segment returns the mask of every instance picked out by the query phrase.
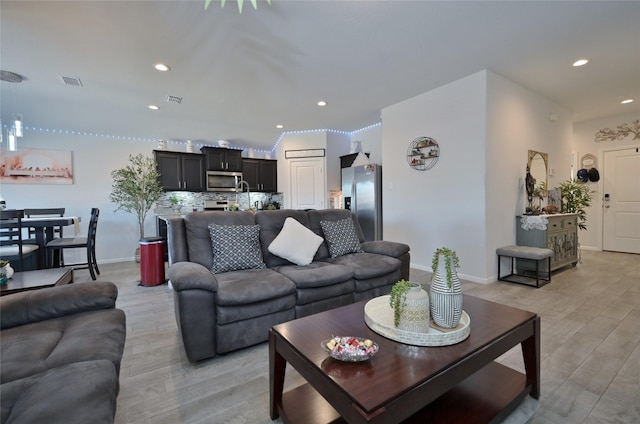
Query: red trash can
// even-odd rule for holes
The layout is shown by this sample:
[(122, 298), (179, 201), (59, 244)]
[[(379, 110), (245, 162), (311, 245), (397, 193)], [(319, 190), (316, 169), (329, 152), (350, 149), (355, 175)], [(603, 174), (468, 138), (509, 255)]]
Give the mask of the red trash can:
[(159, 237), (140, 238), (140, 256), (141, 278), (140, 285), (145, 286), (154, 286), (166, 283), (165, 276), (165, 272), (163, 238)]

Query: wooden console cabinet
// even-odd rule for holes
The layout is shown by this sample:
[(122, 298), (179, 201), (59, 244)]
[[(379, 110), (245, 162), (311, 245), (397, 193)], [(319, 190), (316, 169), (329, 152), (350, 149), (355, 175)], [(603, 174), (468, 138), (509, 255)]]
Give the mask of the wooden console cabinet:
[[(546, 230), (542, 230), (536, 229), (526, 230), (522, 228), (521, 216), (516, 217), (517, 234), (516, 245), (546, 248), (552, 249), (554, 253), (551, 259), (551, 271), (570, 265), (576, 265), (578, 261), (578, 237), (577, 233), (578, 227), (577, 218), (577, 214), (559, 214), (555, 215), (547, 215), (548, 222)], [(531, 265), (521, 261), (517, 263), (517, 269), (527, 269)]]

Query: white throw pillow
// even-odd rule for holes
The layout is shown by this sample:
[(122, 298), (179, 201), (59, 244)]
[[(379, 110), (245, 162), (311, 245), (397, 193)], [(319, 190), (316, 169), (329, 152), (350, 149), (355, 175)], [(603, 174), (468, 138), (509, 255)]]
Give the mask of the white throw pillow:
[(323, 238), (319, 236), (293, 218), (287, 217), (279, 234), (268, 247), (268, 251), (295, 264), (303, 266), (311, 263), (319, 247), (323, 241)]

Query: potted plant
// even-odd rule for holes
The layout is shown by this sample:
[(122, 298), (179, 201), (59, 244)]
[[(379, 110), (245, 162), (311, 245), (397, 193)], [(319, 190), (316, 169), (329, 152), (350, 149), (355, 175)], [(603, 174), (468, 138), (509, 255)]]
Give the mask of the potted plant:
[(392, 288), (390, 296), (390, 306), (394, 311), (394, 325), (398, 327), (403, 310), (406, 300), (406, 295), (408, 291), (412, 286), (412, 283), (403, 279), (394, 284)]
[[(113, 170), (111, 173), (113, 180), (112, 187), (112, 191), (109, 196), (110, 201), (118, 205), (115, 211), (122, 210), (136, 215), (138, 219), (139, 235), (140, 239), (144, 238), (144, 224), (147, 214), (154, 203), (158, 200), (162, 193), (162, 189), (159, 183), (159, 174), (157, 170), (155, 161), (151, 158), (140, 154), (136, 155), (129, 155), (129, 162), (125, 167)], [(140, 253), (136, 253), (137, 259)], [(136, 251), (139, 252), (139, 246)]]
[(182, 207), (181, 201), (177, 194), (173, 193), (169, 198), (170, 204), (171, 202), (172, 207), (176, 213), (179, 212)]
[(429, 332), (429, 297), (420, 284), (407, 281), (403, 279), (394, 284), (391, 291), (390, 298), (390, 306), (394, 312), (394, 326), (402, 330), (423, 333)]
[(444, 264), (446, 271), (446, 280), (448, 287), (452, 287), (453, 280), (453, 276), (455, 272), (455, 269), (460, 267), (459, 260), (456, 252), (446, 247), (442, 247), (435, 250), (433, 254), (432, 261), (432, 270), (435, 271), (438, 266), (440, 255), (444, 256)]
[(13, 268), (10, 265), (9, 261), (4, 260), (0, 260), (0, 285), (4, 284), (13, 276), (14, 272)]
[(455, 328), (459, 323), (462, 313), (463, 294), (460, 281), (457, 275), (456, 269), (460, 266), (459, 259), (455, 251), (446, 247), (442, 247), (435, 250), (432, 259), (432, 266), (433, 272), (429, 296), (430, 296), (430, 309), (431, 316), (436, 325), (445, 328)]
[(578, 215), (578, 227), (583, 230), (587, 230), (586, 221), (586, 208), (590, 206), (595, 192), (589, 189), (589, 187), (583, 181), (577, 180), (567, 180), (557, 187), (561, 194), (561, 213), (574, 213)]

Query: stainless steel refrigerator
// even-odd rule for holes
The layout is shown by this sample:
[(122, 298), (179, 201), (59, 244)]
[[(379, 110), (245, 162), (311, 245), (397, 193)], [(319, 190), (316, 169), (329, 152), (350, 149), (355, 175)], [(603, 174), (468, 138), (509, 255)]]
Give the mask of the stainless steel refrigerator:
[(354, 212), (363, 231), (366, 241), (382, 240), (382, 171), (381, 166), (374, 164), (368, 164), (366, 165), (355, 166), (342, 169), (342, 185), (343, 207)]

